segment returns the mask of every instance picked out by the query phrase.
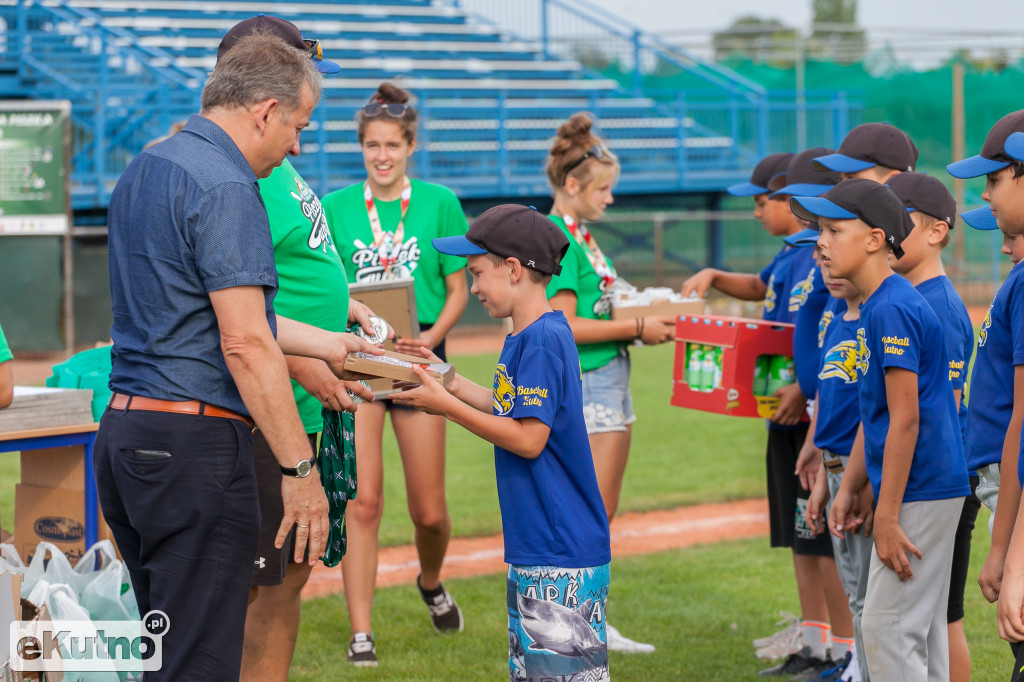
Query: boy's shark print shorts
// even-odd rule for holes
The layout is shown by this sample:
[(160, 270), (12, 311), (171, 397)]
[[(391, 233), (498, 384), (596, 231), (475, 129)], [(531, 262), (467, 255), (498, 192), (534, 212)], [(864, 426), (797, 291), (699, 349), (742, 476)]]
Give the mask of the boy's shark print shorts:
[(509, 565), (507, 577), (507, 590), (510, 682), (529, 682), (575, 680), (594, 682), (609, 679), (605, 618), (605, 612), (610, 576), (610, 564), (587, 568), (563, 568), (548, 566), (529, 566)]

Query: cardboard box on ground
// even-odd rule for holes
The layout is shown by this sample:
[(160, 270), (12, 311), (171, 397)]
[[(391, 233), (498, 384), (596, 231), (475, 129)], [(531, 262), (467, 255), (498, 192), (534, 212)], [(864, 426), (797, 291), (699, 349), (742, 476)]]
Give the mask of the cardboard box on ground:
[[(54, 448), (21, 451), (21, 482), (15, 487), (15, 528), (12, 542), (26, 564), (30, 562), (39, 541), (51, 541), (64, 552), (73, 567), (86, 551), (85, 528), (85, 459), (83, 446), (66, 446)], [(113, 539), (112, 534), (98, 511), (98, 539)]]
[[(47, 605), (38, 606), (26, 599), (20, 597), (22, 575), (11, 573), (1, 573), (0, 578), (0, 630), (3, 634), (3, 639), (0, 643), (0, 658), (4, 661), (0, 665), (0, 682), (26, 682), (30, 681), (47, 682), (58, 682), (65, 678), (60, 670), (28, 672), (13, 671), (10, 658), (15, 652), (10, 650), (10, 639), (11, 623), (16, 620), (26, 621), (34, 623), (48, 623), (51, 619)], [(59, 652), (55, 652), (58, 659), (60, 658)], [(30, 627), (29, 634), (33, 634)]]

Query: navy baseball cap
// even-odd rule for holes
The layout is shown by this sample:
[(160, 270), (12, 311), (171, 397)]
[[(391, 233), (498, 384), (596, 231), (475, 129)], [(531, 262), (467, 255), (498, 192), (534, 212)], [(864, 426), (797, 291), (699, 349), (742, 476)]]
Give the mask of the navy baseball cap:
[(936, 178), (925, 173), (909, 172), (902, 172), (889, 179), (887, 184), (905, 205), (908, 212), (919, 211), (946, 222), (951, 230), (955, 225), (956, 207), (955, 199), (943, 183)]
[(912, 232), (914, 225), (903, 203), (888, 185), (881, 185), (872, 180), (858, 178), (843, 181), (822, 196), (794, 196), (789, 200), (793, 213), (802, 219), (817, 222), (821, 217), (841, 220), (859, 219), (876, 229), (880, 229), (886, 234), (886, 239), (898, 259), (904, 254), (900, 244)]
[(308, 53), (319, 71), (325, 74), (331, 74), (339, 72), (341, 68), (336, 62), (322, 59), (322, 48), (318, 40), (305, 40), (298, 28), (289, 21), (277, 17), (260, 14), (256, 16), (238, 23), (226, 33), (218, 47), (217, 56), (218, 60), (243, 37), (262, 31), (279, 37), (288, 44), (304, 52)]
[(503, 204), (487, 210), (476, 219), (465, 235), (432, 239), (431, 243), (438, 252), (458, 256), (480, 255), (492, 253), (505, 258), (516, 257), (523, 266), (545, 274), (558, 275), (561, 271), (560, 262), (569, 247), (569, 241), (555, 223), (533, 208), (514, 204)]
[[(947, 165), (947, 171), (956, 178), (965, 179), (983, 176), (1001, 170), (1017, 160), (1014, 156), (1005, 149), (1006, 144), (1014, 133), (1024, 132), (1024, 110), (1018, 110), (1003, 117), (992, 126), (984, 142), (980, 154)], [(1018, 148), (1015, 142), (1014, 149)]]
[(815, 171), (811, 164), (812, 160), (835, 152), (835, 150), (822, 147), (816, 147), (801, 152), (793, 157), (786, 171), (786, 185), (771, 193), (772, 198), (784, 195), (797, 196), (819, 196), (833, 188), (841, 179), (837, 173), (832, 171), (822, 172)]
[(794, 155), (793, 153), (779, 153), (766, 156), (756, 165), (752, 173), (750, 181), (730, 186), (725, 191), (734, 196), (753, 196), (768, 193), (771, 181), (779, 176), (784, 175), (790, 162)]
[(793, 247), (799, 247), (814, 246), (817, 242), (820, 235), (820, 228), (816, 225), (813, 227), (806, 228), (783, 238), (784, 243)]
[(914, 171), (919, 153), (917, 148), (906, 134), (898, 128), (887, 123), (867, 123), (855, 127), (846, 135), (837, 152), (816, 158), (811, 162), (814, 169), (822, 172), (830, 170), (842, 173), (854, 173), (879, 165), (903, 171)]

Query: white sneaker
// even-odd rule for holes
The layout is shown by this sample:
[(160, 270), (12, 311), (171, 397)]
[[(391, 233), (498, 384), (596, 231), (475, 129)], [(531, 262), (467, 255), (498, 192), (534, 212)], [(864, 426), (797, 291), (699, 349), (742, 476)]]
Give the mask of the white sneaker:
[(796, 628), (779, 634), (783, 635), (767, 646), (760, 648), (755, 651), (756, 658), (765, 659), (780, 659), (785, 658), (800, 652), (805, 645), (801, 628), (798, 625)]
[(858, 660), (856, 654), (854, 653), (849, 664), (843, 673), (840, 679), (840, 682), (861, 682), (861, 678)]
[(782, 619), (775, 624), (777, 627), (785, 625), (783, 629), (770, 636), (755, 639), (752, 643), (755, 649), (765, 648), (774, 644), (784, 639), (789, 639), (792, 635), (792, 630), (800, 630), (801, 619), (793, 614), (786, 611), (780, 611), (779, 613)]
[(635, 641), (623, 636), (616, 628), (606, 623), (607, 647), (610, 651), (614, 651), (622, 653), (651, 653), (655, 651), (655, 645)]

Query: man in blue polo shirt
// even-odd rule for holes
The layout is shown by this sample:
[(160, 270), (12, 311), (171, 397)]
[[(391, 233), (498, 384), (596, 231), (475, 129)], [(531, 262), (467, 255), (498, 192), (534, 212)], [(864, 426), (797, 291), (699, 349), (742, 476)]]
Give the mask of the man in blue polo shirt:
[(102, 418), (95, 449), (95, 469), (100, 503), (129, 571), (142, 614), (155, 609), (167, 614), (170, 627), (162, 639), (162, 670), (146, 674), (146, 680), (238, 679), (245, 615), (260, 522), (251, 438), (253, 420), (259, 423), (281, 466), (284, 512), (278, 543), (296, 526), (295, 552), (299, 561), (308, 547), (312, 563), (321, 555), (328, 532), (327, 502), (313, 465), (315, 460), (293, 401), (283, 352), (325, 358), (337, 373), (349, 350), (371, 350), (370, 345), (350, 335), (324, 333), (275, 316), (272, 303), (277, 283), (268, 219), (256, 184), (287, 156), (299, 153), (299, 133), (306, 127), (320, 92), (319, 76), (308, 55), (271, 35), (251, 35), (240, 41), (219, 62), (203, 90), (201, 115), (192, 117), (182, 132), (140, 154), (125, 171), (112, 195), (109, 210), (109, 255), (113, 318), (112, 403)]

